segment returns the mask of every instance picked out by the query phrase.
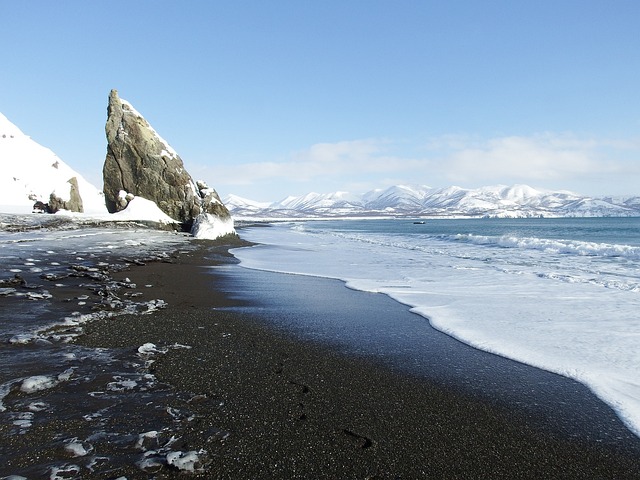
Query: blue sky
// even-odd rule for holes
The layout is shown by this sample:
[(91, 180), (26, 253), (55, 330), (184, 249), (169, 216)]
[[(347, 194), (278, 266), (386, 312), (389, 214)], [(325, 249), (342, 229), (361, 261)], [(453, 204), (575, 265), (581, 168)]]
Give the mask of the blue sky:
[(525, 183), (538, 188), (571, 190), (588, 195), (640, 194), (640, 1), (493, 0), (411, 1), (343, 0), (235, 1), (33, 1), (2, 1), (0, 111), (31, 137), (48, 148), (99, 187), (106, 148), (104, 129), (108, 92), (115, 87), (179, 153), (191, 175), (214, 186), (222, 196), (232, 193), (260, 201), (278, 200), (288, 195), (343, 190), (357, 192), (402, 183), (475, 188), (484, 185)]

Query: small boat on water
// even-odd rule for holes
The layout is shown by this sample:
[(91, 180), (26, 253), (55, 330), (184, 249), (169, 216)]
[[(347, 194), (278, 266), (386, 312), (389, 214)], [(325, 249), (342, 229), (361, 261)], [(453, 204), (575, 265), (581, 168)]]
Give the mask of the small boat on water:
[(425, 224), (425, 221), (414, 221), (413, 224)]

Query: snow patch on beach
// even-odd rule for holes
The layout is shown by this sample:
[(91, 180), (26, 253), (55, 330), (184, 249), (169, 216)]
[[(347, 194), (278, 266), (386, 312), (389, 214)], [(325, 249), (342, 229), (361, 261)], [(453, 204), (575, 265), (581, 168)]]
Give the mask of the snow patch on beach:
[(180, 223), (167, 215), (158, 207), (156, 203), (152, 201), (139, 196), (137, 196), (130, 200), (127, 206), (124, 210), (112, 214), (108, 218), (112, 220), (142, 220), (153, 221), (165, 224)]
[(137, 352), (143, 355), (149, 355), (159, 353), (164, 354), (162, 353), (166, 353), (167, 349), (158, 349), (156, 345), (152, 343), (146, 343), (137, 348)]
[(21, 412), (13, 415), (13, 420), (12, 424), (22, 430), (25, 430), (31, 427), (33, 422), (34, 414), (33, 412)]

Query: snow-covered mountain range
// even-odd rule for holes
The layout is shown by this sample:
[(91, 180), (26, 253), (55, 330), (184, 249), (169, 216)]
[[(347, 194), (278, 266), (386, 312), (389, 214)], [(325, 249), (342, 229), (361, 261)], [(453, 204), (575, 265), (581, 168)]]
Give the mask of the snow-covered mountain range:
[(543, 191), (524, 185), (506, 186), (502, 185), (471, 189), (456, 187), (436, 188), (420, 185), (397, 185), (384, 189), (376, 189), (360, 195), (343, 192), (324, 194), (312, 193), (297, 197), (288, 197), (280, 201), (271, 203), (256, 202), (231, 194), (223, 201), (233, 215), (239, 218), (309, 218), (372, 216), (407, 216), (414, 217), (425, 216), (448, 217), (456, 216), (471, 217), (571, 217), (640, 216), (640, 196), (593, 198), (566, 191)]

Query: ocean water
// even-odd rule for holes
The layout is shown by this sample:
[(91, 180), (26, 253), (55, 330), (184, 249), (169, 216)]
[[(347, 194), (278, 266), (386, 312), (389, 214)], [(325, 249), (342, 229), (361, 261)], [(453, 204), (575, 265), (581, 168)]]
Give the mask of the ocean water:
[(242, 237), (259, 245), (232, 251), (245, 268), (342, 279), (353, 289), (386, 294), (423, 316), (436, 328), (474, 347), (574, 379), (584, 384), (614, 409), (622, 420), (638, 436), (640, 431), (640, 218), (590, 218), (586, 219), (437, 219), (416, 223), (411, 220), (356, 220), (291, 222), (242, 229)]

